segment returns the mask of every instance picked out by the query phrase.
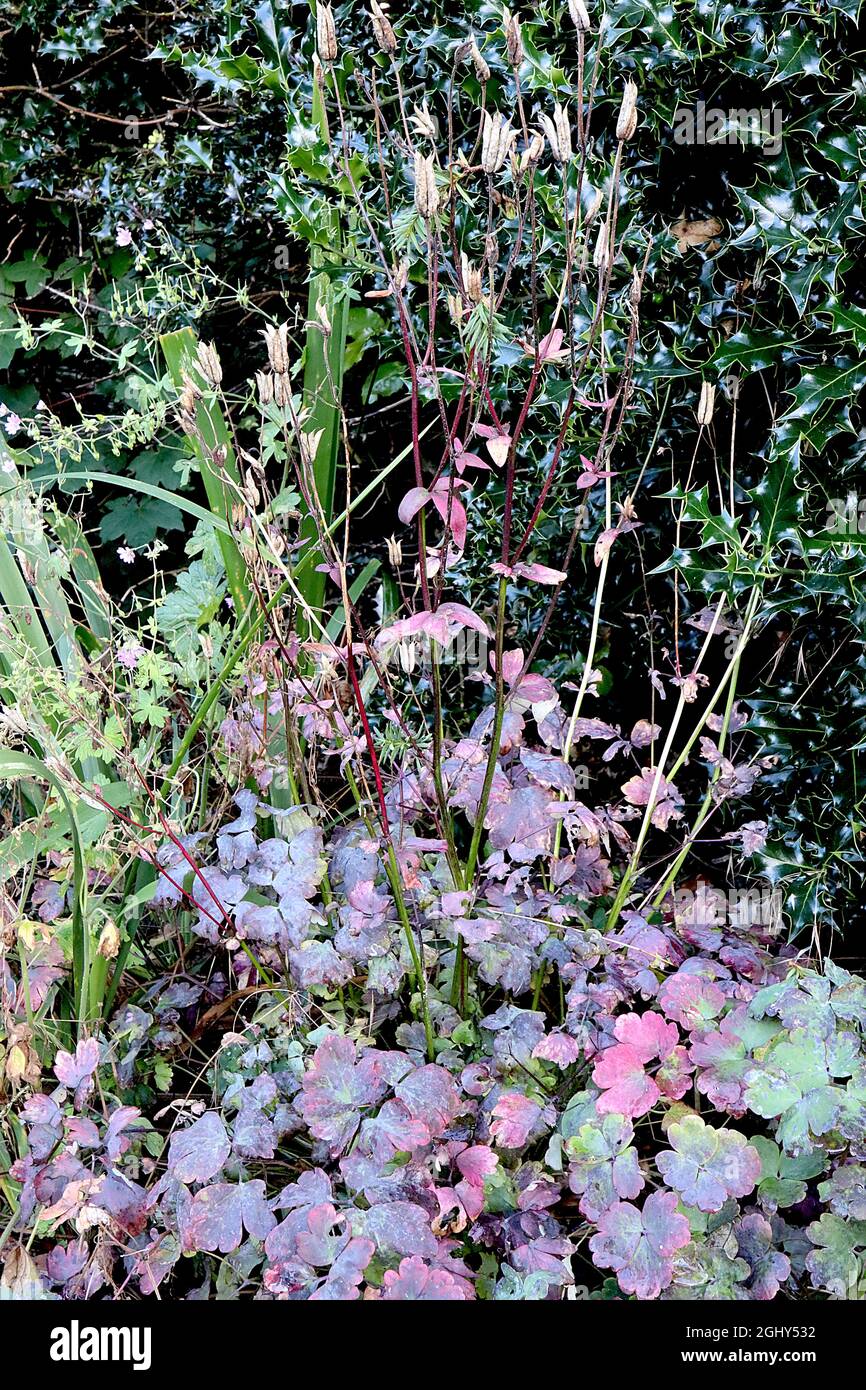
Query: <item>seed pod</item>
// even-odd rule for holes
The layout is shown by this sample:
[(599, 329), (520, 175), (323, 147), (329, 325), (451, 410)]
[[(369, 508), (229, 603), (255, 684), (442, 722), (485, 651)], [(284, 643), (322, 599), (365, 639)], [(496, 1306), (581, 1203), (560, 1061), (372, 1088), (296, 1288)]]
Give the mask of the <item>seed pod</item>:
[(481, 301), (483, 291), (481, 270), (469, 261), (465, 253), (461, 253), (461, 270), (464, 288), (467, 296), (472, 303), (476, 304)]
[(508, 120), (497, 111), (492, 114), (485, 110), (483, 115), (481, 163), (484, 171), (489, 174), (497, 172), (507, 159), (515, 134)]
[(599, 189), (594, 191), (586, 214), (585, 222), (585, 226), (589, 227), (594, 220), (601, 206), (603, 199), (603, 191)]
[(426, 99), (421, 106), (415, 105), (409, 118), (410, 122), (418, 135), (435, 141), (437, 136), (436, 126), (428, 107)]
[(202, 391), (196, 382), (188, 375), (184, 373), (179, 402), (181, 412), (195, 420), (196, 406), (202, 395)]
[(506, 8), (503, 14), (503, 19), (506, 41), (506, 46), (509, 59), (513, 68), (517, 68), (521, 65), (524, 55), (520, 22), (516, 15), (511, 14)]
[(274, 398), (274, 378), (270, 372), (256, 372), (256, 380), (260, 405), (265, 406), (272, 402)]
[(636, 83), (630, 78), (625, 85), (616, 128), (616, 136), (618, 140), (626, 141), (631, 139), (635, 132), (637, 124), (637, 101), (638, 91)]
[(521, 154), (519, 164), (519, 172), (523, 173), (528, 166), (537, 164), (543, 153), (545, 144), (544, 136), (539, 132), (534, 132), (528, 144)]
[(432, 155), (426, 157), (416, 150), (414, 167), (415, 179), (414, 204), (419, 214), (427, 223), (434, 217), (439, 205), (439, 198), (435, 176), (435, 161)]
[(589, 14), (583, 0), (568, 0), (568, 7), (571, 18), (576, 28), (582, 32), (588, 32), (591, 27), (591, 22)]
[(602, 219), (598, 231), (593, 257), (593, 266), (602, 274), (609, 262), (608, 228), (607, 219)]
[(463, 302), (460, 294), (452, 294), (448, 293), (445, 297), (450, 319), (458, 328), (463, 319)]
[(484, 58), (473, 36), (471, 41), (470, 56), (473, 63), (478, 80), (483, 84), (490, 80), (491, 74), (491, 70)]
[(198, 345), (197, 354), (198, 364), (208, 382), (215, 387), (220, 385), (222, 378), (222, 370), (219, 358), (213, 344), (207, 344), (203, 342)]
[(292, 399), (291, 384), (288, 375), (282, 374), (278, 374), (273, 377), (274, 395), (274, 401), (281, 409), (290, 404)]
[(631, 288), (629, 294), (629, 300), (634, 309), (640, 305), (642, 289), (640, 276), (634, 270)]
[(262, 331), (265, 338), (270, 364), (275, 374), (280, 375), (289, 371), (288, 341), (288, 324), (278, 326), (270, 325)]
[(401, 542), (392, 535), (386, 539), (387, 554), (389, 562), (394, 569), (399, 569), (402, 563), (403, 555)]
[(567, 108), (556, 103), (552, 119), (545, 114), (540, 117), (555, 162), (563, 165), (569, 162), (572, 154), (571, 135)]
[(382, 51), (393, 57), (397, 50), (397, 40), (395, 32), (382, 6), (375, 0), (371, 0), (370, 14), (375, 37)]
[(697, 421), (700, 426), (707, 426), (711, 423), (713, 418), (716, 389), (711, 383), (703, 381), (697, 411)]
[(118, 954), (120, 946), (120, 932), (115, 922), (107, 922), (101, 930), (96, 953), (102, 957), (108, 959), (114, 959)]
[(334, 62), (338, 53), (335, 25), (331, 5), (319, 0), (316, 12), (316, 28), (318, 56), (323, 64)]

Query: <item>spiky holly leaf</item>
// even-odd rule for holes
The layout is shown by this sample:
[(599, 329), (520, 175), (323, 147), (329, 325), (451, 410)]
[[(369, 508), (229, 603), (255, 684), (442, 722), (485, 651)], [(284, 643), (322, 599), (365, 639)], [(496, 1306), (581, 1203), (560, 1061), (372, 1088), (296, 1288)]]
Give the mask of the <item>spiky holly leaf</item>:
[(659, 1153), (656, 1160), (658, 1169), (667, 1184), (680, 1194), (685, 1203), (705, 1212), (720, 1211), (728, 1197), (744, 1197), (753, 1190), (760, 1175), (761, 1161), (758, 1152), (736, 1131), (710, 1128), (698, 1115), (688, 1115), (668, 1127), (667, 1136), (672, 1148)]
[(687, 1219), (677, 1212), (677, 1199), (674, 1193), (650, 1194), (641, 1210), (630, 1203), (620, 1202), (613, 1205), (598, 1219), (598, 1231), (589, 1241), (594, 1261), (598, 1267), (614, 1269), (620, 1286), (625, 1293), (633, 1293), (640, 1299), (655, 1299), (671, 1283), (673, 1271), (672, 1258), (678, 1250), (687, 1245), (691, 1238)]
[(866, 1243), (866, 1221), (847, 1221), (832, 1213), (824, 1213), (817, 1222), (812, 1223), (807, 1229), (808, 1238), (816, 1248), (806, 1258), (805, 1262), (814, 1287), (826, 1290), (842, 1299), (856, 1297), (862, 1269), (862, 1253)]
[(583, 1125), (577, 1134), (566, 1141), (564, 1148), (571, 1162), (568, 1176), (570, 1190), (581, 1197), (580, 1210), (589, 1220), (596, 1220), (608, 1208), (619, 1200), (637, 1197), (646, 1183), (639, 1166), (637, 1150), (632, 1146), (633, 1126), (627, 1118), (616, 1114), (607, 1114), (598, 1122)]
[(206, 1183), (221, 1170), (231, 1150), (231, 1143), (223, 1121), (217, 1112), (211, 1111), (204, 1114), (187, 1129), (173, 1134), (170, 1141), (167, 1168), (168, 1174), (183, 1183)]

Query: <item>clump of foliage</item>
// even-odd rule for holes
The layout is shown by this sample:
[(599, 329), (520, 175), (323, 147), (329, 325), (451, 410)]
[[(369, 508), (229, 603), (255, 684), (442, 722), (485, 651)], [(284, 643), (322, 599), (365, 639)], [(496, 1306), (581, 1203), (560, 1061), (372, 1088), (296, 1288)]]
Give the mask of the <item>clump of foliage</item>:
[[(27, 447), (4, 450), (0, 771), (12, 791), (1, 902), (3, 1291), (55, 1299), (126, 1296), (464, 1300), (860, 1298), (866, 1245), (866, 983), (834, 951), (826, 866), (809, 860), (802, 827), (783, 831), (772, 797), (787, 793), (781, 710), (800, 710), (818, 675), (795, 694), (754, 660), (776, 622), (818, 623), (828, 595), (855, 626), (863, 567), (856, 544), (804, 510), (806, 458), (851, 428), (853, 309), (826, 324), (812, 296), (831, 259), (807, 237), (825, 175), (788, 171), (809, 211), (781, 217), (777, 166), (762, 193), (733, 187), (754, 220), (729, 241), (717, 216), (648, 219), (655, 80), (621, 40), (663, 41), (663, 68), (695, 69), (680, 26), (627, 4), (600, 23), (575, 0), (564, 15), (489, 15), (421, 37), (373, 3), (369, 32), (321, 2), (296, 64), (293, 91), (309, 103), (281, 175), (291, 230), (308, 242), (312, 284), (302, 332), (261, 312), (253, 379), (226, 380), (221, 349), (183, 327), (226, 301), (229, 286), (165, 235), (135, 256), (147, 294), (114, 300), (128, 343), (118, 362), (118, 409), (69, 424), (49, 406), (17, 422)], [(57, 491), (117, 479), (101, 459), (169, 453), (184, 487), (136, 473), (136, 495), (189, 521), (185, 566), (174, 579), (161, 570), (159, 531), (105, 534), (135, 578), (130, 593), (109, 593), (85, 532)], [(830, 330), (835, 357), (790, 379), (783, 327), (766, 327), (764, 301), (718, 285), (754, 241), (777, 266), (816, 355)], [(365, 393), (405, 421), (374, 470), (358, 473), (355, 408), (342, 376), (363, 354), (369, 336), (390, 344)], [(167, 55), (256, 92), (284, 68), (278, 31), (253, 58), (242, 26), (203, 54)], [(827, 831), (855, 877), (856, 798), (846, 796), (848, 740)], [(775, 38), (773, 82), (812, 73), (805, 44)], [(761, 416), (744, 378), (777, 352), (780, 373)], [(629, 697), (617, 691), (615, 627), (642, 630), (623, 662)], [(693, 289), (670, 283), (680, 253), (697, 258)], [(362, 518), (372, 496), (387, 549), (365, 537)], [(729, 37), (717, 15), (705, 21), (751, 53), (761, 21)], [(860, 160), (835, 139), (819, 157)]]

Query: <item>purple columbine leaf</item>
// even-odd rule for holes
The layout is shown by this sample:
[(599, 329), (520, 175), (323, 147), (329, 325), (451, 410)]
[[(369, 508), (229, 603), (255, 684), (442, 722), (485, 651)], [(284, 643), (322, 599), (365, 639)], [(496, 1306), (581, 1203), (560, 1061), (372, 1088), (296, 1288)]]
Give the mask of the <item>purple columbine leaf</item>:
[(188, 1128), (173, 1134), (170, 1141), (167, 1168), (168, 1174), (183, 1183), (206, 1183), (221, 1170), (230, 1152), (231, 1144), (224, 1124), (218, 1112), (210, 1111), (203, 1115)]
[(709, 1126), (697, 1115), (686, 1115), (684, 1119), (671, 1124), (666, 1135), (673, 1149), (661, 1151), (656, 1160), (658, 1169), (667, 1184), (680, 1194), (685, 1203), (705, 1212), (718, 1212), (729, 1197), (743, 1197), (752, 1192), (761, 1175), (761, 1157), (740, 1133), (725, 1129), (715, 1129)]
[(626, 1293), (634, 1293), (639, 1299), (654, 1299), (671, 1284), (673, 1272), (672, 1257), (691, 1240), (688, 1220), (677, 1212), (677, 1197), (672, 1193), (659, 1192), (648, 1196), (641, 1211), (631, 1203), (617, 1202), (599, 1217), (597, 1234), (588, 1241), (596, 1266), (615, 1269), (620, 1288)]

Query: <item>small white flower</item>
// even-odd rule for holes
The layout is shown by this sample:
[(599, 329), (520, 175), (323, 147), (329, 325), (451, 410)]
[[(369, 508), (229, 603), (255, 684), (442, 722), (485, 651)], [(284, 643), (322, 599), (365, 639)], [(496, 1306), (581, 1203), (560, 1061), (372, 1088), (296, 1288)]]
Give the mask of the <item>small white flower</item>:
[(123, 546), (118, 548), (116, 553), (121, 562), (128, 565), (134, 563), (136, 559), (136, 554), (135, 550), (128, 546)]

